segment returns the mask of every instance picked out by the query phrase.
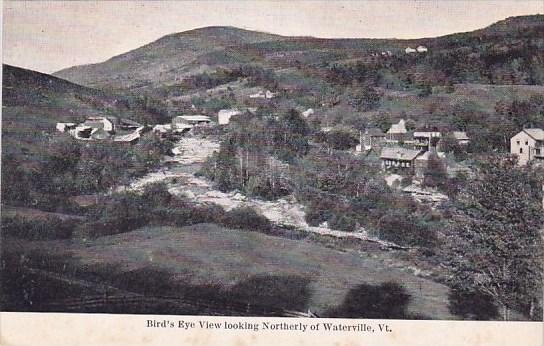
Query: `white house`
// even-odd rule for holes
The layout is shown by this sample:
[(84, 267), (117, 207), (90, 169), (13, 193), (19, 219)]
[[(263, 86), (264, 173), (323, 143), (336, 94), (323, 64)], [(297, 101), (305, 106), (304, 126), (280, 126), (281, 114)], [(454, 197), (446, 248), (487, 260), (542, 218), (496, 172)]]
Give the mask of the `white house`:
[(381, 153), (380, 158), (382, 162), (382, 168), (385, 170), (392, 169), (396, 169), (410, 172), (414, 172), (415, 161), (417, 157), (421, 154), (421, 151), (417, 150), (408, 149), (400, 147), (393, 147), (391, 148), (387, 147), (383, 148)]
[(220, 125), (224, 125), (229, 124), (230, 120), (231, 117), (243, 113), (238, 109), (223, 109), (218, 112), (218, 122)]
[(64, 123), (60, 122), (56, 124), (56, 129), (60, 132), (65, 132), (69, 130), (73, 129), (77, 126), (76, 125), (75, 123)]
[(86, 126), (88, 126), (92, 128), (101, 129), (107, 132), (111, 132), (114, 130), (114, 126), (113, 117), (112, 119), (105, 117), (89, 117), (81, 125)]
[(152, 130), (153, 132), (158, 133), (164, 134), (170, 132), (172, 129), (172, 124), (157, 124), (159, 125), (155, 125)]
[(408, 47), (405, 49), (405, 53), (407, 54), (416, 53), (417, 51), (417, 50), (410, 47)]
[(430, 150), (433, 145), (433, 138), (438, 138), (434, 140), (437, 141), (441, 138), (441, 132), (437, 131), (433, 131), (431, 130), (427, 131), (423, 130), (425, 131), (416, 131), (413, 133), (413, 137), (415, 141), (414, 145), (415, 145), (416, 149), (429, 150)]
[(511, 146), (511, 154), (517, 155), (519, 165), (525, 165), (529, 162), (535, 160), (544, 160), (544, 129), (532, 128), (530, 129), (525, 129), (520, 132), (511, 138), (510, 142)]
[(428, 51), (428, 49), (424, 46), (421, 45), (417, 47), (416, 50), (419, 53), (423, 53)]
[(461, 145), (467, 145), (470, 143), (470, 139), (464, 131), (453, 131), (452, 134), (454, 138), (460, 146)]
[(387, 132), (387, 138), (390, 140), (399, 140), (404, 139), (404, 137), (407, 132), (404, 119), (402, 119), (396, 124), (392, 124), (390, 128)]
[(380, 147), (381, 147), (387, 136), (378, 128), (367, 128), (364, 133), (360, 133), (359, 143), (356, 147), (356, 152), (366, 151)]
[(308, 116), (309, 118), (309, 116), (314, 114), (314, 110), (311, 108), (307, 109), (306, 111), (302, 112), (302, 115), (307, 118)]
[(186, 124), (193, 125), (202, 124), (206, 124), (211, 122), (211, 118), (209, 116), (201, 115), (180, 115), (182, 116), (177, 116), (172, 119), (172, 124), (174, 129), (178, 124)]
[(268, 90), (265, 91), (267, 92), (263, 92), (262, 90), (258, 92), (249, 96), (251, 98), (259, 98), (270, 99), (275, 97), (276, 96), (275, 93), (272, 92)]

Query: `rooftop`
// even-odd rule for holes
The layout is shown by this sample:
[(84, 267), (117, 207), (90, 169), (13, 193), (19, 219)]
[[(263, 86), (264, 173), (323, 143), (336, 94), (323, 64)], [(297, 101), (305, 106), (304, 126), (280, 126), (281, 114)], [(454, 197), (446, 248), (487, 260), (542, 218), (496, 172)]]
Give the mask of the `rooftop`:
[(407, 133), (406, 126), (405, 128), (405, 123), (404, 119), (401, 119), (398, 124), (392, 124), (390, 128), (387, 133), (392, 134), (402, 134)]
[(439, 131), (433, 131), (430, 130), (426, 131), (417, 131), (413, 133), (413, 137), (422, 137), (426, 138), (435, 137), (439, 137), (441, 136), (441, 132)]
[(211, 121), (211, 119), (209, 116), (203, 115), (180, 115), (182, 116), (178, 116), (174, 117), (174, 121), (176, 119), (182, 119), (188, 121)]
[(469, 140), (469, 138), (466, 133), (467, 132), (461, 131), (453, 131), (453, 137), (458, 140)]
[(532, 128), (528, 129), (524, 129), (523, 131), (536, 140), (540, 141), (544, 141), (544, 130), (539, 128)]
[(382, 159), (403, 160), (410, 161), (415, 159), (421, 152), (417, 150), (410, 149), (398, 147), (394, 147), (390, 148), (384, 148), (381, 153), (380, 158)]

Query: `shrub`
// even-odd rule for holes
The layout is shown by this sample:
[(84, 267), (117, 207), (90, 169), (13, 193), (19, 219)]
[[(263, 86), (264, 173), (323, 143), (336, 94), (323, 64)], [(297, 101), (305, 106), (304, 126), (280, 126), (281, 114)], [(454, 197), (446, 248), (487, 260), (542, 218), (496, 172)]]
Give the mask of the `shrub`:
[(380, 238), (405, 246), (415, 246), (430, 247), (436, 243), (436, 235), (435, 233), (428, 224), (407, 213), (399, 211), (393, 211), (381, 217), (378, 223), (379, 233)]
[(222, 224), (228, 227), (253, 231), (269, 231), (272, 229), (272, 225), (270, 221), (264, 216), (258, 213), (253, 209), (249, 207), (238, 207), (226, 213), (222, 220)]
[(267, 200), (274, 200), (280, 197), (288, 195), (290, 192), (288, 188), (280, 181), (276, 178), (271, 178), (277, 180), (273, 186), (270, 178), (260, 174), (250, 177), (246, 187), (246, 191), (248, 195), (261, 197)]
[(414, 318), (407, 311), (407, 307), (411, 299), (411, 297), (403, 286), (393, 282), (387, 282), (379, 285), (374, 285), (362, 284), (357, 286), (349, 291), (341, 305), (327, 312), (327, 316), (333, 317), (352, 318), (362, 318), (399, 319)]
[(492, 297), (477, 291), (471, 291), (456, 289), (452, 289), (449, 294), (449, 300), (448, 309), (454, 314), (470, 320), (490, 320), (499, 317), (498, 308), (494, 303)]
[(331, 219), (330, 217), (329, 224), (328, 222), (330, 228), (339, 230), (344, 231), (351, 232), (357, 229), (358, 225), (358, 223), (354, 217), (350, 215), (334, 215)]
[(2, 231), (2, 235), (10, 237), (32, 240), (43, 240), (66, 239), (70, 238), (76, 225), (76, 222), (72, 220), (66, 220), (64, 221), (57, 217), (53, 217), (49, 216), (43, 219), (32, 219), (32, 220), (16, 216), (14, 217), (6, 217), (2, 218), (2, 223), (1, 227)]

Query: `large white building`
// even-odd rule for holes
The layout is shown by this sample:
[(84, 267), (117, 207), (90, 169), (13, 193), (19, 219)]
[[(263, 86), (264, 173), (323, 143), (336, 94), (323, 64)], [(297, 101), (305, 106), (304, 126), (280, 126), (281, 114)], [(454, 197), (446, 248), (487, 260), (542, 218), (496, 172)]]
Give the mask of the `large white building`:
[(242, 113), (239, 109), (223, 109), (218, 112), (218, 121), (219, 125), (224, 125), (229, 124), (230, 120), (231, 117), (234, 116), (238, 115)]
[(520, 132), (511, 138), (510, 142), (511, 146), (511, 153), (518, 157), (518, 163), (521, 165), (525, 165), (531, 161), (536, 160), (540, 160), (544, 161), (544, 129), (532, 128), (530, 129), (525, 129)]

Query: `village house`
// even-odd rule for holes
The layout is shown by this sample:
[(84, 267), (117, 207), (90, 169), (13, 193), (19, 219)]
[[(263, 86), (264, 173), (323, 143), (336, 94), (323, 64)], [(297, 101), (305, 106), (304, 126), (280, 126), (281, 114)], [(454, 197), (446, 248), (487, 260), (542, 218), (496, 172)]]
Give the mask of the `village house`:
[(435, 147), (441, 137), (441, 132), (434, 130), (423, 129), (425, 130), (416, 131), (413, 133), (414, 143), (414, 149), (418, 150), (429, 151), (431, 150), (431, 147)]
[(382, 146), (387, 136), (378, 128), (367, 128), (364, 133), (360, 131), (359, 145), (356, 146), (356, 152), (367, 151), (372, 149), (376, 149)]
[(424, 46), (421, 45), (417, 47), (416, 50), (419, 53), (423, 53), (428, 51), (428, 49)]
[(394, 170), (399, 172), (403, 172), (411, 174), (414, 173), (415, 161), (417, 157), (421, 154), (421, 151), (399, 147), (384, 147), (381, 153), (380, 158), (382, 162), (382, 169), (387, 170)]
[(88, 126), (79, 125), (74, 128), (75, 129), (70, 129), (69, 132), (70, 135), (79, 140), (92, 140), (91, 136), (93, 132), (99, 130), (97, 129), (93, 129), (92, 127)]
[(152, 130), (154, 133), (161, 134), (166, 134), (172, 131), (172, 124), (158, 124), (154, 126)]
[(511, 154), (518, 156), (518, 165), (525, 165), (532, 161), (544, 161), (544, 129), (532, 128), (530, 129), (524, 129), (520, 132), (511, 138), (510, 142), (511, 146)]
[(393, 141), (399, 141), (404, 140), (407, 133), (407, 130), (405, 125), (405, 121), (406, 120), (402, 119), (396, 124), (392, 124), (390, 128), (387, 132), (387, 139)]
[(140, 127), (136, 129), (132, 132), (127, 134), (113, 136), (113, 140), (116, 142), (125, 142), (129, 143), (137, 141), (141, 136), (141, 132), (143, 131), (144, 127), (145, 126), (140, 126)]
[(457, 144), (462, 145), (467, 145), (470, 143), (470, 139), (464, 131), (453, 131), (452, 134), (453, 138), (457, 141)]
[[(89, 117), (82, 123), (78, 125), (69, 127), (68, 132), (75, 138), (79, 140), (100, 140), (109, 139), (114, 132), (114, 123), (118, 120), (113, 117)], [(62, 128), (58, 123), (57, 125), (57, 129)]]
[(89, 117), (82, 123), (77, 125), (73, 123), (57, 123), (56, 127), (58, 131), (63, 132), (68, 131), (70, 135), (79, 140), (91, 141), (92, 140), (105, 140), (112, 139), (119, 142), (130, 142), (134, 141), (140, 137), (140, 133), (144, 127), (138, 123), (128, 119), (121, 119), (114, 117), (99, 117)]
[(111, 117), (89, 117), (80, 125), (83, 126), (89, 127), (95, 129), (101, 129), (105, 131), (106, 132), (111, 133), (114, 131), (115, 125), (113, 125), (117, 122), (117, 118)]
[(259, 98), (270, 99), (275, 97), (277, 95), (269, 90), (263, 91), (261, 90), (254, 94), (252, 94), (248, 97), (251, 98)]
[(179, 125), (196, 125), (207, 124), (211, 123), (211, 118), (207, 116), (203, 115), (183, 115), (179, 116), (176, 116), (172, 118), (172, 126), (173, 130), (179, 127), (185, 127)]
[(407, 54), (418, 53), (424, 53), (428, 51), (428, 48), (424, 46), (421, 45), (415, 48), (408, 47), (405, 49), (405, 53)]
[(56, 124), (56, 127), (57, 131), (62, 132), (64, 132), (75, 129), (76, 126), (78, 126), (74, 123), (68, 123), (60, 122)]
[(304, 111), (300, 114), (306, 118), (309, 117), (309, 116), (314, 114), (314, 112), (313, 108), (310, 108), (305, 111)]
[(218, 112), (218, 124), (221, 125), (225, 125), (229, 124), (231, 116), (232, 117), (243, 113), (238, 109), (223, 109)]

